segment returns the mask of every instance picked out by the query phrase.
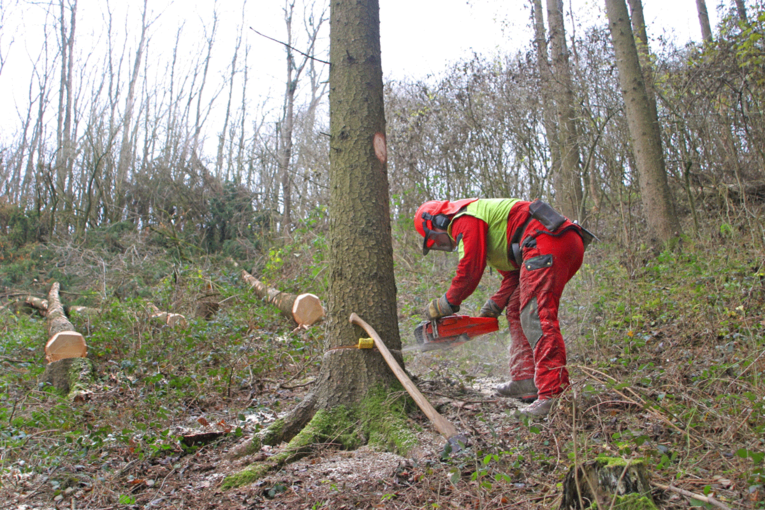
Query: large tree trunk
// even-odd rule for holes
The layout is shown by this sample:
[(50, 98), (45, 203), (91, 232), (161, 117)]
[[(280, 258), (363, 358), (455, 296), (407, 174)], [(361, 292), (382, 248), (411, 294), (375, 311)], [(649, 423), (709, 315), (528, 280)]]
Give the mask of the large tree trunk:
[(680, 225), (675, 213), (671, 194), (668, 185), (658, 120), (652, 113), (641, 69), (625, 0), (606, 0), (606, 8), (617, 60), (620, 84), (625, 104), (625, 110), (638, 172), (644, 213), (652, 235), (663, 241), (667, 241), (680, 234)]
[[(379, 28), (379, 0), (341, 0), (331, 3), (330, 24), (330, 194), (330, 296), (328, 306), (328, 348), (356, 343), (363, 331), (347, 321), (353, 311), (363, 317), (384, 339), (389, 349), (400, 350), (389, 206), (387, 170), (387, 152)], [(320, 405), (332, 406), (362, 398), (373, 384), (389, 385), (395, 378), (378, 352), (341, 350), (325, 355), (318, 391)]]
[(142, 15), (142, 28), (129, 82), (122, 127), (122, 138), (115, 185), (115, 193), (117, 204), (113, 211), (114, 216), (111, 221), (118, 221), (122, 219), (126, 196), (125, 192), (128, 181), (128, 171), (133, 162), (133, 153), (132, 148), (133, 140), (131, 136), (131, 124), (135, 100), (137, 82), (140, 71), (148, 26), (147, 21), (147, 0), (144, 0)]
[[(379, 32), (379, 0), (336, 0), (331, 3), (330, 20), (330, 244), (330, 285), (329, 314), (323, 361), (315, 390), (289, 415), (266, 430), (260, 439), (272, 445), (285, 440), (291, 441), (281, 452), (226, 479), (223, 488), (251, 483), (270, 470), (292, 460), (316, 441), (341, 441), (348, 447), (358, 446), (352, 437), (384, 438), (384, 446), (402, 452), (409, 451), (415, 440), (402, 416), (404, 407), (389, 408), (387, 391), (397, 380), (378, 350), (353, 348), (366, 333), (361, 328), (348, 322), (352, 312), (362, 316), (391, 350), (400, 350), (389, 209), (383, 89)], [(363, 427), (376, 427), (385, 422), (393, 427), (373, 432)], [(371, 419), (370, 408), (377, 416)], [(402, 363), (399, 351), (396, 361)]]
[(547, 6), (552, 58), (555, 75), (555, 97), (558, 119), (559, 147), (561, 159), (560, 170), (554, 178), (555, 195), (555, 204), (559, 211), (571, 219), (578, 219), (583, 197), (583, 191), (581, 181), (580, 155), (576, 123), (576, 115), (574, 107), (574, 98), (568, 51), (566, 43), (562, 0), (547, 0)]
[(703, 40), (706, 42), (710, 42), (713, 40), (711, 27), (709, 19), (708, 12), (705, 0), (696, 0), (699, 21)]

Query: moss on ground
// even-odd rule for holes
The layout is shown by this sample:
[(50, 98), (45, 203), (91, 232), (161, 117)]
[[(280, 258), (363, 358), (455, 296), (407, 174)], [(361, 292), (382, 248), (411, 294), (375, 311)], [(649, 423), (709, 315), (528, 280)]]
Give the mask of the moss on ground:
[(393, 387), (387, 390), (382, 387), (376, 387), (370, 390), (360, 406), (363, 428), (368, 437), (368, 444), (389, 451), (393, 451), (405, 456), (415, 445), (417, 440), (412, 431), (407, 419), (407, 413), (412, 401), (407, 397), (403, 398), (393, 393), (399, 388), (403, 393), (403, 388)]
[[(409, 399), (403, 397), (402, 388), (377, 386), (370, 390), (365, 397), (358, 405), (352, 407), (340, 406), (329, 410), (319, 409), (311, 420), (288, 444), (283, 450), (263, 462), (254, 463), (236, 474), (227, 476), (222, 485), (224, 490), (253, 483), (271, 471), (296, 460), (308, 454), (314, 444), (338, 444), (342, 449), (353, 450), (365, 443), (404, 455), (414, 447), (417, 441), (406, 415), (409, 405)], [(277, 420), (262, 436), (274, 438), (284, 425), (284, 420)], [(266, 442), (262, 439), (255, 439), (253, 445)]]

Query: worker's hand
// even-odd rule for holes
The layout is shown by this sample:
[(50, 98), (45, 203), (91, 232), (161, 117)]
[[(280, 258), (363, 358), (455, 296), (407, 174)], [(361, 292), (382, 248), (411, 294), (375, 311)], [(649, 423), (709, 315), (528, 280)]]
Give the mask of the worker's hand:
[(430, 302), (425, 312), (425, 317), (431, 320), (436, 319), (454, 314), (460, 310), (459, 306), (454, 306), (450, 304), (446, 298), (446, 295), (443, 296)]
[(479, 313), (479, 317), (488, 317), (497, 318), (502, 313), (502, 309), (491, 299), (488, 299), (485, 304), (481, 308)]

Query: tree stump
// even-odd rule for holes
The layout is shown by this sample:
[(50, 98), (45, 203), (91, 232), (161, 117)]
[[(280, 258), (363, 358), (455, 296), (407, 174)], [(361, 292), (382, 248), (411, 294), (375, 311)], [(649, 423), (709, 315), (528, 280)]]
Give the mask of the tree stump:
[(565, 479), (563, 485), (563, 494), (560, 509), (565, 510), (571, 509), (584, 510), (595, 505), (599, 508), (610, 508), (613, 500), (614, 507), (623, 510), (657, 510), (652, 497), (648, 476), (643, 460), (635, 460), (629, 461), (619, 458), (599, 458), (576, 469), (572, 467)]
[(67, 394), (74, 399), (81, 398), (93, 377), (93, 368), (91, 362), (86, 358), (87, 352), (87, 346), (82, 335), (74, 330), (73, 326), (66, 316), (59, 297), (59, 284), (54, 282), (48, 295), (48, 305), (47, 322), (49, 339), (45, 347), (46, 360), (48, 364), (42, 377), (44, 381), (49, 383), (60, 392)]
[(297, 323), (299, 327), (307, 327), (313, 325), (324, 317), (325, 311), (318, 297), (312, 294), (307, 293), (298, 295), (282, 292), (278, 290), (267, 286), (255, 278), (245, 270), (242, 270), (242, 277), (251, 287), (261, 299), (275, 306), (281, 311), (283, 315), (292, 319)]

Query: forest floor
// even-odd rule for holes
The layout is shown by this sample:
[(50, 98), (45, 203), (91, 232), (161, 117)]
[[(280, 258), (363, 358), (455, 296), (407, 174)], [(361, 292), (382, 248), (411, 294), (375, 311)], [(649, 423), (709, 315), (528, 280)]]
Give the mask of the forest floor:
[[(765, 266), (762, 249), (741, 243), (736, 253), (728, 253), (718, 240), (687, 242), (676, 252), (614, 256), (607, 245), (594, 248), (565, 293), (561, 313), (573, 384), (546, 418), (534, 423), (514, 416), (519, 403), (494, 395), (492, 388), (506, 377), (506, 333), (489, 335), (450, 350), (405, 355), (406, 367), (431, 403), (470, 438), (469, 448), (455, 455), (444, 452), (444, 442), (419, 411), (409, 417), (421, 443), (406, 457), (365, 447), (345, 452), (329, 444), (316, 446), (310, 454), (249, 486), (222, 491), (223, 478), (278, 451), (279, 446), (247, 454), (249, 439), (299, 402), (309, 390), (321, 364), (322, 325), (296, 332), (273, 308), (260, 302), (239, 278), (241, 267), (222, 257), (167, 257), (167, 247), (155, 246), (138, 237), (106, 238), (96, 244), (1, 245), (0, 335), (0, 509), (194, 508), (198, 509), (429, 508), (554, 508), (560, 501), (562, 482), (570, 467), (603, 456), (647, 460), (654, 485), (653, 496), (660, 508), (765, 508), (765, 381)], [(44, 298), (53, 281), (61, 281), (63, 305), (79, 304), (99, 309), (93, 314), (71, 315), (72, 322), (86, 337), (98, 377), (87, 399), (72, 403), (37, 382), (44, 365), (45, 320), (40, 312), (23, 304), (26, 294)], [(413, 344), (411, 333), (425, 300), (446, 288), (451, 272), (448, 258), (424, 260), (397, 247), (396, 263), (402, 343)], [(249, 262), (248, 269), (271, 284), (326, 295), (324, 263), (316, 254), (317, 236)], [(151, 323), (147, 304), (188, 316), (190, 326), (182, 330)], [(466, 310), (477, 309), (498, 282), (488, 273)], [(221, 305), (215, 317), (195, 317), (200, 302), (213, 299)], [(184, 435), (219, 432), (193, 445), (183, 444)], [(697, 499), (658, 486), (673, 486), (697, 495)]]

